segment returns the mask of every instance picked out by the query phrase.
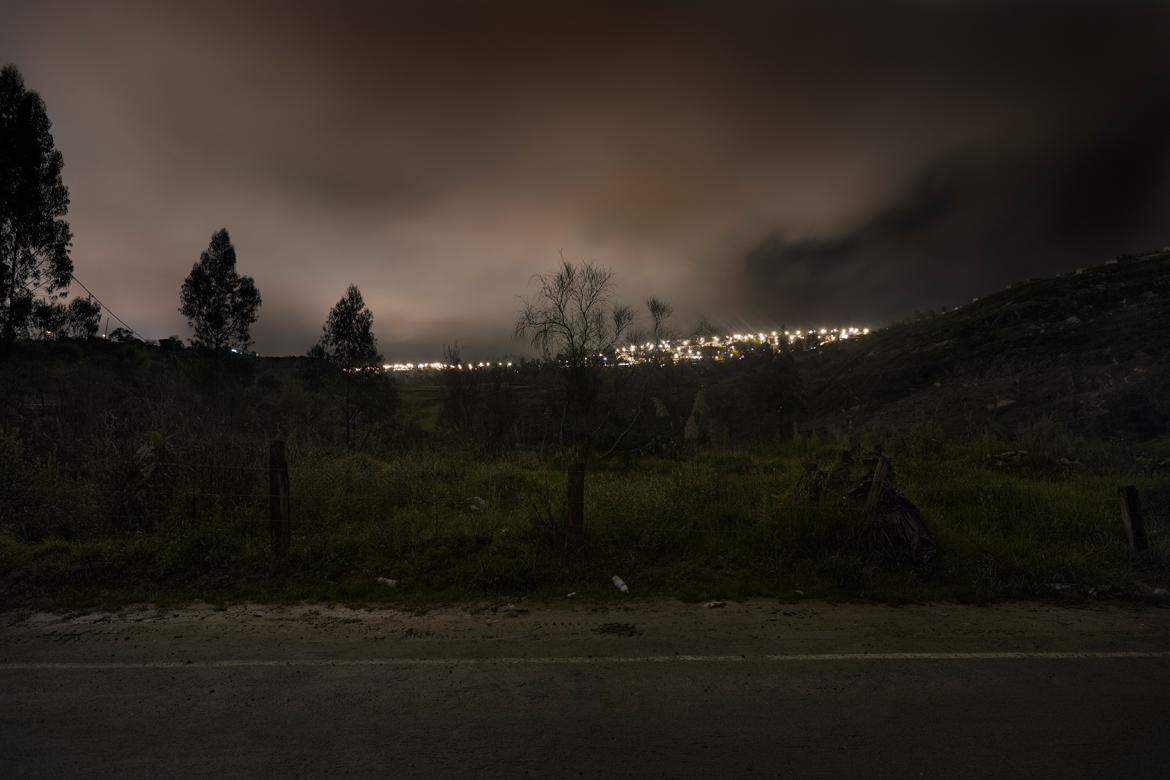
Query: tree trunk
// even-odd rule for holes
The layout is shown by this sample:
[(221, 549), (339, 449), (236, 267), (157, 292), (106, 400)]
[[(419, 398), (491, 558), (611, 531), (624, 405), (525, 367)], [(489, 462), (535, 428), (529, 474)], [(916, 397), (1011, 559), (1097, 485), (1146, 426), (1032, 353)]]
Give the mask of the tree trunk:
[(11, 271), (9, 279), (8, 306), (3, 336), (5, 344), (11, 344), (15, 339), (14, 319), (15, 315), (15, 293), (17, 278), (17, 270), (19, 254), (19, 249), (16, 237), (13, 236), (13, 251), (10, 260)]
[(585, 475), (585, 464), (581, 462), (576, 462), (569, 465), (567, 473), (568, 524), (571, 531), (578, 534), (583, 533), (585, 524), (584, 509)]
[(352, 423), (351, 400), (351, 390), (352, 378), (347, 372), (345, 382), (345, 415), (346, 437), (346, 450), (352, 450)]
[(270, 444), (270, 531), (272, 551), (276, 557), (283, 558), (287, 553), (291, 544), (290, 505), (290, 492), (287, 463), (285, 456), (284, 440), (272, 440)]

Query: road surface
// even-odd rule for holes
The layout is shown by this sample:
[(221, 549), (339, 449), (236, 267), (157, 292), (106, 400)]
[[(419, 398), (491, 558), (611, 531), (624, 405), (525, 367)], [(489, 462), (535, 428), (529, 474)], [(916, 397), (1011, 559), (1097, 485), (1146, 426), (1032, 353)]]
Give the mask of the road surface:
[(884, 607), (755, 601), (718, 607), (674, 603), (448, 608), (420, 614), (321, 607), (139, 608), (117, 614), (0, 616), (0, 775), (7, 777), (367, 776), (388, 777), (1166, 777), (1170, 771), (1170, 609), (1069, 610), (1035, 605)]

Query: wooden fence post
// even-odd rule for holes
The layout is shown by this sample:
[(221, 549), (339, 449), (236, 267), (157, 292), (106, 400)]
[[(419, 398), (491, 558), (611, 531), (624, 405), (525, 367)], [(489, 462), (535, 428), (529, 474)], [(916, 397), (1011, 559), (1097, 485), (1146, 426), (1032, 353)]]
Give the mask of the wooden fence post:
[(270, 527), (272, 551), (279, 559), (287, 554), (291, 541), (291, 531), (289, 506), (290, 502), (290, 489), (284, 442), (280, 440), (271, 440), (270, 445), (270, 462), (269, 466), (270, 484)]
[(1139, 496), (1136, 487), (1132, 485), (1119, 487), (1120, 506), (1122, 519), (1131, 549), (1136, 552), (1145, 551), (1148, 547), (1148, 541), (1140, 508)]
[(887, 478), (889, 471), (889, 460), (884, 456), (879, 454), (871, 482), (871, 486), (866, 500), (864, 508), (866, 512), (871, 512), (876, 509), (881, 497), (882, 487)]
[(576, 532), (583, 532), (585, 523), (584, 513), (585, 467), (584, 462), (577, 462), (569, 465), (567, 471), (568, 518), (570, 529)]

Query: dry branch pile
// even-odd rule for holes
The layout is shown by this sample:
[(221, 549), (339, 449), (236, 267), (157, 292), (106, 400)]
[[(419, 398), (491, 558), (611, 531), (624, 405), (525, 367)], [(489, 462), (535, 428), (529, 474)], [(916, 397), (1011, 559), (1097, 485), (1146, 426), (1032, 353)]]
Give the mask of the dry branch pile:
[(814, 463), (808, 463), (796, 487), (796, 496), (808, 502), (835, 501), (847, 506), (853, 506), (871, 516), (873, 521), (889, 530), (916, 564), (926, 563), (935, 555), (937, 548), (921, 513), (915, 505), (895, 487), (893, 467), (889, 459), (877, 452), (864, 452), (857, 450), (842, 450), (836, 463), (827, 468), (820, 468)]

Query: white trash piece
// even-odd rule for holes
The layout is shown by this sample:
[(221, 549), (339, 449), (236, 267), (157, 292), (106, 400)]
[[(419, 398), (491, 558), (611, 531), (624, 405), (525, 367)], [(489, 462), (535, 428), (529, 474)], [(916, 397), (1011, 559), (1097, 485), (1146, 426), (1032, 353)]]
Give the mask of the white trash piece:
[(377, 580), (378, 583), (385, 585), (389, 587), (396, 587), (398, 583), (398, 580), (384, 577), (378, 577)]
[(623, 593), (628, 593), (629, 589), (625, 582), (618, 576), (614, 575), (612, 579), (613, 584)]

